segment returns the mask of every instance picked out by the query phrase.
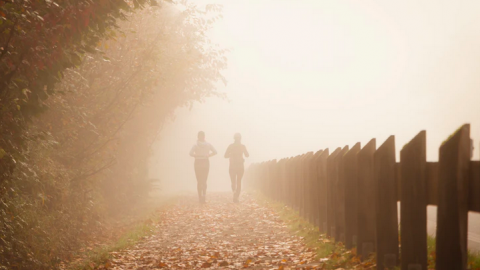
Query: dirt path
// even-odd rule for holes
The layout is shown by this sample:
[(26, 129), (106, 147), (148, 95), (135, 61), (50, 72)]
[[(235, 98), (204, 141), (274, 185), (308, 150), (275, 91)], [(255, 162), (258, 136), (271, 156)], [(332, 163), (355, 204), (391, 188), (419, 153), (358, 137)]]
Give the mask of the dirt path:
[(163, 213), (163, 217), (156, 233), (130, 249), (114, 253), (110, 269), (197, 269), (201, 268), (218, 269), (287, 269), (298, 266), (312, 265), (314, 253), (304, 245), (301, 238), (292, 235), (278, 216), (269, 209), (260, 205), (249, 195), (242, 196), (240, 204), (231, 203), (231, 194), (227, 193), (210, 194), (207, 198), (207, 204), (199, 205), (195, 196), (181, 198), (178, 204)]

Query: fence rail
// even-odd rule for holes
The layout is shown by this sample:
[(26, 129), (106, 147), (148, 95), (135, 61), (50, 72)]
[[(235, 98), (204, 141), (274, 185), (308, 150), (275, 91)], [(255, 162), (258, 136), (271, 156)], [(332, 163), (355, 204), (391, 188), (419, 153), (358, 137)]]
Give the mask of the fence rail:
[[(377, 269), (391, 268), (400, 265), (402, 270), (427, 270), (427, 205), (437, 205), (436, 258), (436, 269), (441, 270), (467, 269), (467, 253), (468, 211), (480, 212), (480, 161), (471, 161), (470, 127), (467, 123), (461, 127), (444, 142), (439, 150), (439, 162), (426, 162), (426, 132), (422, 131), (400, 150), (400, 162), (396, 161), (394, 136), (390, 137), (376, 149), (376, 142), (374, 138), (363, 147), (358, 143), (351, 147), (338, 148), (331, 152), (327, 149), (287, 158), (252, 164), (247, 171), (247, 180), (249, 185), (260, 190), (273, 199), (284, 203), (297, 211), (306, 219), (336, 241), (344, 242), (347, 248), (356, 248), (358, 254), (365, 258), (374, 251), (377, 255)], [(401, 203), (400, 212), (401, 243), (399, 243), (399, 232), (397, 202)]]

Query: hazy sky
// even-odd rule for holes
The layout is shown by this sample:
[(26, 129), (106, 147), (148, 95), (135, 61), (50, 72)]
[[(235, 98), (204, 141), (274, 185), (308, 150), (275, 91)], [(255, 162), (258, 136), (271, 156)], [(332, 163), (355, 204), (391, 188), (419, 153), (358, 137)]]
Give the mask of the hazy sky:
[(211, 159), (209, 190), (229, 188), (228, 164), (223, 155), (235, 132), (241, 132), (252, 157), (246, 163), (291, 156), (320, 149), (341, 147), (359, 142), (363, 145), (373, 138), (377, 138), (377, 148), (390, 135), (396, 135), (397, 151), (421, 130), (427, 130), (427, 156), (430, 161), (438, 160), (438, 146), (463, 123), (470, 123), (472, 137), (475, 142), (475, 159), (479, 159), (480, 137), (480, 15), (480, 1), (395, 1), (241, 0), (195, 0), (197, 4), (220, 3), (224, 6), (222, 21), (217, 22), (211, 34), (216, 43), (233, 50), (228, 55), (229, 67), (225, 74), (229, 85), (220, 89), (228, 95), (229, 101), (213, 98), (201, 104), (196, 104), (192, 110), (178, 109), (176, 120), (166, 125), (161, 139), (156, 145), (151, 173), (153, 177), (191, 189), (196, 189), (192, 158), (187, 155), (199, 130), (205, 130), (207, 138), (220, 153)]

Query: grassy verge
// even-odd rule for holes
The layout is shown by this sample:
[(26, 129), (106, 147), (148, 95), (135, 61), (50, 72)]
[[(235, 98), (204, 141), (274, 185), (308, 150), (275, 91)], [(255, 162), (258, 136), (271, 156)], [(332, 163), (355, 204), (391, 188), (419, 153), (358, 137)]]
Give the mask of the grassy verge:
[(480, 269), (480, 252), (478, 251), (469, 251), (469, 253), (468, 260), (469, 260), (468, 264), (470, 267), (470, 269)]
[(254, 193), (258, 202), (270, 208), (278, 214), (280, 218), (284, 221), (292, 233), (296, 234), (303, 239), (306, 246), (315, 251), (317, 255), (317, 260), (323, 264), (321, 269), (338, 269), (336, 268), (353, 269), (356, 267), (362, 269), (375, 269), (375, 258), (374, 254), (362, 262), (360, 260), (356, 253), (356, 249), (347, 250), (342, 243), (336, 243), (330, 238), (319, 232), (319, 229), (309, 222), (301, 217), (298, 212), (284, 205), (284, 204), (273, 201), (259, 193)]
[(110, 264), (109, 262), (112, 252), (123, 250), (134, 245), (146, 237), (152, 235), (155, 231), (156, 225), (161, 219), (161, 213), (165, 210), (174, 205), (177, 199), (176, 197), (165, 200), (153, 213), (148, 214), (141, 220), (129, 225), (127, 229), (123, 232), (119, 238), (102, 246), (90, 250), (80, 255), (81, 258), (65, 267), (65, 269), (74, 270), (89, 270), (96, 269), (103, 265), (108, 269)]
[[(428, 268), (431, 269), (435, 269), (435, 255), (436, 257), (435, 250), (436, 242), (434, 237), (430, 236), (429, 235), (427, 239), (428, 255)], [(468, 262), (467, 264), (469, 268), (467, 269), (480, 269), (480, 252), (478, 251), (469, 251), (468, 256)]]
[[(287, 225), (293, 233), (303, 238), (307, 246), (317, 251), (317, 258), (326, 262), (325, 269), (335, 269), (341, 267), (348, 269), (359, 265), (360, 261), (356, 254), (355, 249), (347, 251), (341, 243), (333, 243), (331, 239), (320, 233), (317, 227), (305, 220), (294, 210), (281, 203), (276, 202), (259, 193), (254, 193), (259, 202), (273, 209)], [(428, 269), (435, 269), (435, 237), (428, 236), (427, 242), (428, 254)], [(480, 269), (480, 252), (476, 251), (469, 251), (468, 262), (469, 269)], [(364, 266), (375, 265), (375, 253), (370, 258), (361, 264)], [(396, 269), (400, 269), (398, 266)]]

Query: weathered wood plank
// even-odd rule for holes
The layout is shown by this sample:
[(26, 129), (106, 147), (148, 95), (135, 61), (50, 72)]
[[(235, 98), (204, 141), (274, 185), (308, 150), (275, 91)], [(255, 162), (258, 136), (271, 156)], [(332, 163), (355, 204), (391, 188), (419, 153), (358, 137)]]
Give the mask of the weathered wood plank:
[(395, 136), (390, 136), (378, 149), (374, 155), (374, 174), (376, 189), (376, 238), (377, 260), (377, 270), (384, 270), (385, 268), (392, 269), (398, 264), (399, 255), (398, 240), (398, 227), (397, 204), (396, 195), (395, 168), (396, 164), (395, 151)]
[(268, 191), (270, 186), (270, 182), (269, 165), (270, 160), (268, 161), (266, 161), (263, 165), (263, 169), (264, 179), (265, 184), (264, 185), (264, 193), (268, 195)]
[(290, 159), (291, 158), (285, 158), (283, 163), (282, 165), (283, 181), (282, 190), (283, 188), (282, 197), (282, 202), (286, 205), (288, 205), (288, 166)]
[(306, 153), (302, 163), (302, 190), (301, 211), (301, 215), (303, 218), (308, 220), (308, 202), (310, 198), (309, 185), (310, 171), (309, 171), (311, 159), (312, 159), (314, 155), (313, 152), (309, 152), (307, 153)]
[(469, 198), (469, 210), (477, 212), (480, 212), (480, 161), (471, 161), (470, 166), (470, 177)]
[(401, 224), (401, 254), (402, 258), (401, 265), (401, 270), (408, 270), (414, 267), (419, 267), (423, 270), (427, 268), (427, 236), (426, 223), (427, 215), (426, 210), (427, 202), (426, 179), (426, 132), (422, 131), (417, 135), (400, 151), (401, 161)]
[(303, 184), (304, 178), (304, 160), (307, 154), (303, 154), (299, 161), (298, 167), (297, 178), (298, 187), (297, 202), (297, 206), (298, 212), (302, 217), (303, 215), (303, 202), (305, 194), (304, 193), (304, 182)]
[(327, 221), (327, 160), (329, 156), (329, 149), (327, 148), (321, 154), (317, 161), (317, 174), (318, 178), (317, 180), (319, 185), (318, 192), (319, 196), (318, 197), (318, 220), (319, 228), (321, 232), (326, 234), (328, 230)]
[(278, 179), (276, 173), (277, 175), (276, 164), (276, 160), (272, 160), (269, 165), (270, 175), (270, 197), (275, 200), (276, 196), (277, 188), (278, 182), (277, 184)]
[(303, 153), (299, 159), (297, 166), (297, 200), (296, 204), (298, 213), (302, 216), (303, 206), (303, 202), (305, 194), (304, 195), (303, 183), (304, 161), (306, 157), (306, 152), (304, 155)]
[(292, 157), (291, 157), (288, 163), (287, 170), (288, 174), (287, 176), (287, 180), (288, 194), (287, 192), (288, 201), (287, 205), (291, 208), (293, 209), (294, 205), (294, 195), (295, 197), (294, 190), (294, 165), (296, 160), (296, 156)]
[(275, 187), (273, 188), (275, 189), (274, 194), (274, 199), (277, 201), (279, 201), (281, 192), (281, 187), (280, 170), (280, 166), (279, 161), (281, 160), (276, 160), (274, 164), (273, 163), (274, 177), (275, 178), (274, 183)]
[(309, 190), (310, 194), (308, 210), (309, 214), (309, 221), (316, 226), (319, 227), (318, 220), (318, 205), (319, 187), (318, 180), (317, 165), (317, 161), (323, 151), (319, 149), (314, 155), (310, 162), (310, 169), (309, 167), (310, 175), (310, 179)]
[(292, 158), (290, 157), (288, 158), (286, 158), (283, 166), (284, 174), (284, 185), (283, 202), (288, 206), (289, 204), (289, 192), (290, 194), (289, 185), (289, 165), (291, 161)]
[(304, 154), (299, 156), (295, 165), (295, 196), (294, 209), (299, 213), (300, 213), (301, 199), (302, 194), (301, 193), (301, 168), (304, 156)]
[(469, 169), (470, 161), (470, 125), (463, 126), (452, 135), (449, 139), (444, 142), (440, 148), (439, 163), (439, 180), (436, 241), (436, 266), (438, 270), (467, 269), (467, 261), (468, 253), (467, 244), (468, 222)]
[(279, 169), (281, 181), (281, 188), (280, 201), (286, 204), (286, 194), (287, 190), (286, 183), (287, 180), (286, 165), (288, 161), (288, 158), (283, 158), (285, 159), (282, 159), (280, 164), (279, 165)]
[(284, 195), (285, 197), (285, 189), (286, 191), (285, 184), (285, 176), (286, 178), (285, 169), (285, 163), (287, 159), (285, 157), (278, 162), (278, 177), (279, 181), (278, 188), (278, 196), (277, 200), (280, 202), (285, 202)]
[(278, 185), (278, 181), (277, 172), (278, 174), (277, 167), (277, 160), (275, 159), (271, 161), (269, 165), (270, 175), (270, 186), (269, 190), (271, 195), (270, 197), (274, 199), (276, 198), (276, 194)]
[(345, 155), (344, 160), (345, 194), (345, 245), (348, 250), (356, 246), (357, 230), (357, 219), (358, 213), (357, 209), (358, 205), (358, 199), (359, 199), (357, 187), (357, 155), (361, 148), (361, 143), (356, 143)]
[(268, 172), (266, 164), (266, 162), (262, 162), (259, 169), (260, 173), (261, 190), (266, 194), (266, 192), (268, 188)]
[(375, 251), (375, 217), (376, 219), (375, 210), (375, 193), (374, 170), (374, 153), (376, 149), (376, 140), (372, 138), (360, 151), (357, 156), (358, 160), (358, 182), (357, 182), (359, 201), (358, 199), (357, 228), (358, 232), (357, 243), (357, 252), (364, 259), (371, 253)]
[(327, 189), (327, 236), (331, 237), (335, 237), (335, 194), (336, 192), (335, 187), (335, 183), (337, 176), (337, 167), (335, 161), (336, 156), (341, 152), (342, 148), (337, 148), (327, 159)]
[(335, 201), (335, 228), (336, 226), (335, 233), (335, 237), (336, 241), (345, 242), (345, 187), (344, 166), (344, 162), (343, 162), (345, 154), (349, 151), (349, 146), (345, 146), (335, 159), (335, 163), (337, 167), (337, 176), (334, 188), (336, 192), (335, 197), (334, 195)]
[(298, 155), (293, 158), (291, 165), (290, 185), (291, 201), (291, 208), (295, 210), (296, 209), (296, 205), (297, 191), (296, 193), (297, 185), (297, 177), (296, 173), (297, 171), (297, 167), (298, 159), (301, 157), (299, 156)]
[(296, 160), (296, 155), (295, 157), (291, 157), (288, 164), (288, 174), (287, 178), (288, 184), (287, 182), (288, 190), (288, 203), (287, 205), (291, 208), (293, 209), (294, 205), (294, 195), (295, 197), (294, 188), (294, 167)]

